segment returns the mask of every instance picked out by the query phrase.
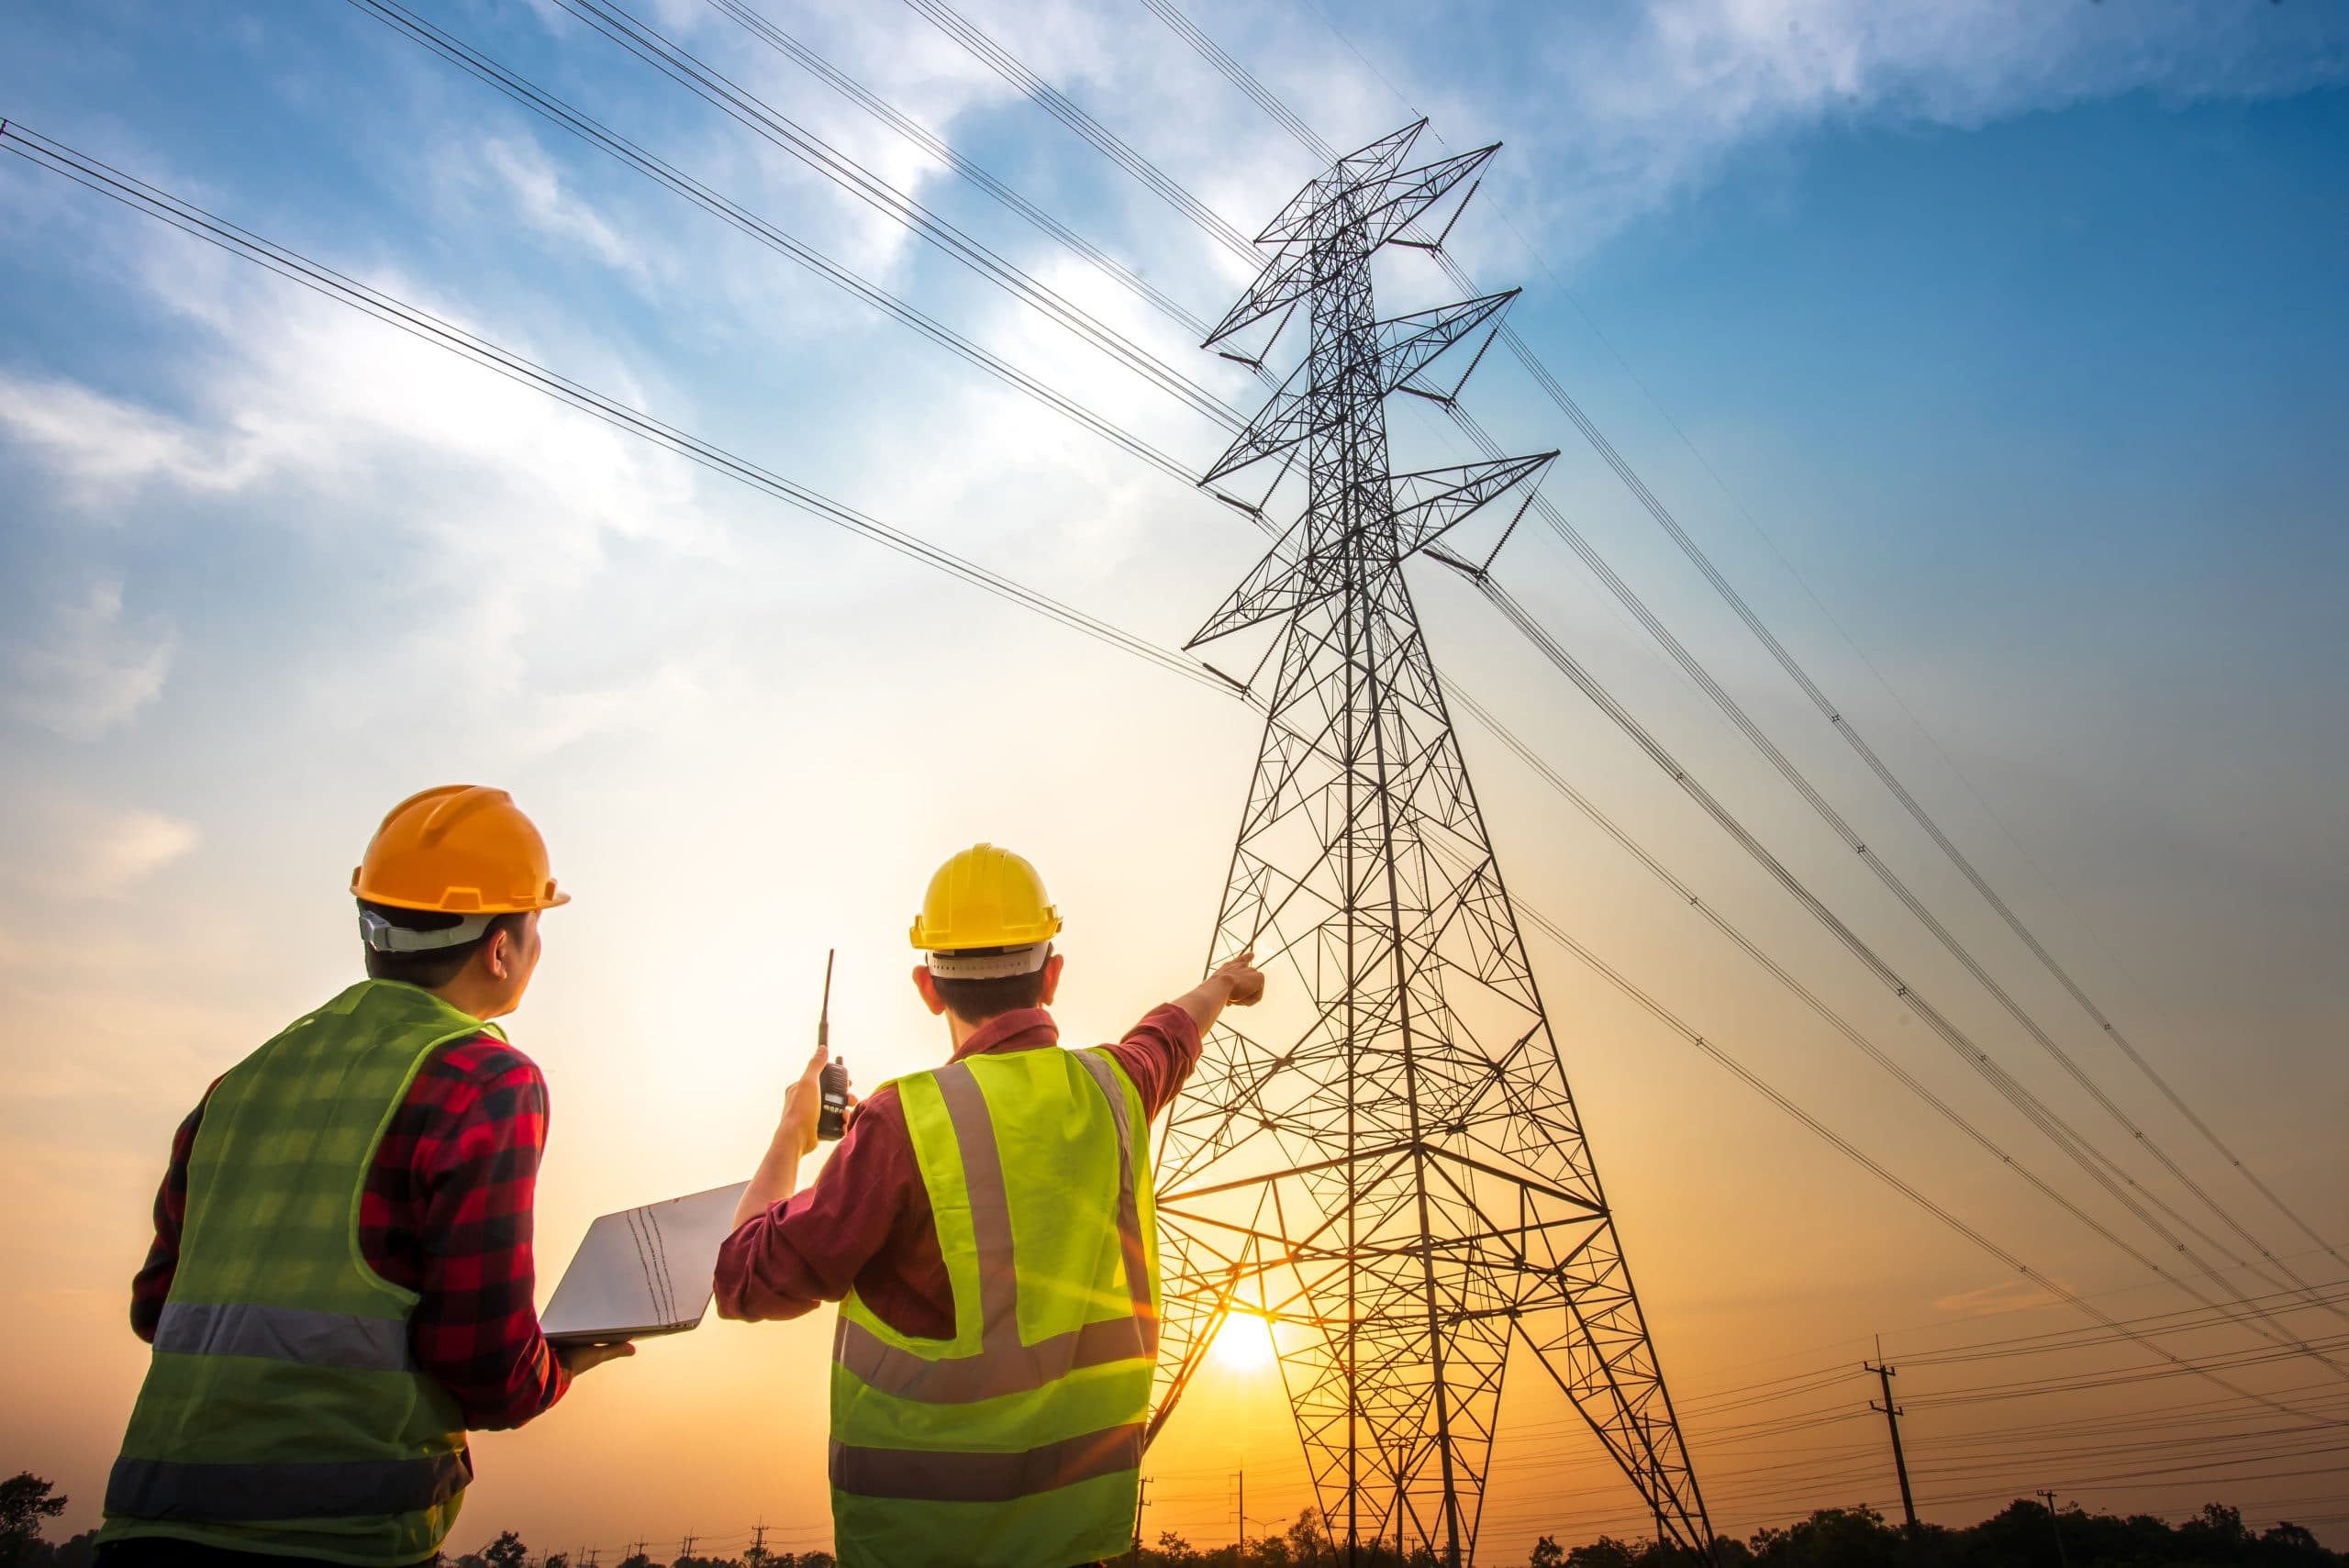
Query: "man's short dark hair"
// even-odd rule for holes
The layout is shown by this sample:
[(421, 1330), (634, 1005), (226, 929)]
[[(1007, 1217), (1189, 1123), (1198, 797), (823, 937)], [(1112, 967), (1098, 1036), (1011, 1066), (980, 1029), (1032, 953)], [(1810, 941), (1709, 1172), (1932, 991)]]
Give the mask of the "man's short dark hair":
[(1005, 1013), (1041, 1006), (1045, 980), (1045, 969), (1040, 968), (1030, 973), (987, 979), (947, 979), (931, 973), (937, 995), (955, 1017), (969, 1024), (980, 1024)]
[[(495, 916), (476, 940), (452, 947), (411, 952), (381, 951), (362, 945), (366, 974), (372, 979), (399, 982), (435, 990), (454, 979), (474, 954), (501, 929), (519, 943), (527, 916), (519, 912)], [(417, 931), (445, 930), (462, 923), (466, 917), (458, 914), (403, 908), (360, 900), (358, 908), (377, 915), (393, 927)]]

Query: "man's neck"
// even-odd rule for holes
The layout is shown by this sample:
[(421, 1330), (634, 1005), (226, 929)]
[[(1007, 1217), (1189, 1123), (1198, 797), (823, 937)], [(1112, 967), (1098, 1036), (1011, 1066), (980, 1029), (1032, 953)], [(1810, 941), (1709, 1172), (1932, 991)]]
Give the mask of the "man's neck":
[(461, 973), (445, 986), (426, 988), (433, 995), (459, 1011), (484, 1021), (495, 1016), (496, 997), (486, 994), (484, 987), (470, 983), (470, 975)]

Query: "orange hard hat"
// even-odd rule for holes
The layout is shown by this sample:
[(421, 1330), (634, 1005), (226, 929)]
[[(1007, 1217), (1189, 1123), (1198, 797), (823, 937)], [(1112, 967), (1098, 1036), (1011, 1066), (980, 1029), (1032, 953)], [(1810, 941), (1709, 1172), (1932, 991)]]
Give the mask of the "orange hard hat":
[(542, 836), (506, 791), (479, 785), (446, 785), (418, 793), (399, 803), (382, 821), (352, 876), (351, 892), (361, 900), (395, 907), (467, 914), (511, 913), (548, 908), (568, 902), (570, 895), (557, 891)]

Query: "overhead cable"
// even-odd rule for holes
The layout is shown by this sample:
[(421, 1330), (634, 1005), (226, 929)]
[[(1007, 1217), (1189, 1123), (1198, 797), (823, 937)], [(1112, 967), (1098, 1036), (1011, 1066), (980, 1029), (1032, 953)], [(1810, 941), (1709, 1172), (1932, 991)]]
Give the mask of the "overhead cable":
[[(2349, 1262), (2233, 1151), (2097, 1005), (1877, 753), (1838, 704), (1833, 702), (1636, 472), (1520, 333), (1504, 322), (1499, 338), (1548, 398), (1569, 418), (1596, 452), (1823, 717), (2000, 919), (2099, 1028), (2176, 1110), (2273, 1208), (2338, 1262)], [(1317, 157), (1328, 163), (1338, 154), (1306, 124), (1169, 0), (1140, 2)], [(2273, 1254), (2083, 1075), (2068, 1055), (2042, 1039), (2068, 1073), (2100, 1100), (2167, 1168), (2247, 1243), (2272, 1260)], [(1480, 286), (1447, 250), (1425, 246), (1453, 283), (1473, 295)]]
[(968, 338), (578, 111), (409, 14), (396, 0), (350, 1), (550, 121), (620, 161), (852, 295), (883, 311), (978, 368), (1188, 486), (1192, 484), (1192, 467), (988, 350)]
[(1074, 631), (1214, 690), (1230, 692), (1231, 684), (1194, 661), (989, 570), (916, 535), (898, 529), (520, 356), (465, 329), (251, 232), (13, 120), (0, 138), (1, 149), (431, 344), (596, 417), (604, 422), (841, 528), (863, 537)]

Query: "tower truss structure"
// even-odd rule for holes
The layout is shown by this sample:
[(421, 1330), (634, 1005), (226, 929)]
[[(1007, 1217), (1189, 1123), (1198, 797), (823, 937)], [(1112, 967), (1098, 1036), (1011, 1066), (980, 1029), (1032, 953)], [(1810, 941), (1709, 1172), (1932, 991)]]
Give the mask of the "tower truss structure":
[(1310, 326), (1306, 358), (1205, 476), (1211, 486), (1257, 464), (1304, 465), (1307, 508), (1194, 637), (1193, 647), (1265, 622), (1279, 623), (1262, 742), (1218, 920), (1216, 955), (1252, 946), (1285, 984), (1239, 1028), (1220, 1024), (1167, 1129), (1158, 1167), (1166, 1348), (1152, 1430), (1163, 1423), (1228, 1317), (1253, 1313), (1269, 1320), (1319, 1501), (1341, 1562), (1377, 1544), (1453, 1568), (1473, 1562), (1505, 1373), (1514, 1356), (1553, 1378), (1651, 1507), (1663, 1539), (1708, 1549), (1709, 1523), (1403, 571), (1422, 550), (1464, 566), (1440, 540), (1478, 509), (1514, 498), (1520, 517), (1554, 452), (1401, 474), (1390, 472), (1385, 404), (1397, 391), (1448, 401), (1436, 374), (1446, 352), (1493, 330), (1513, 295), (1492, 295), (1381, 321), (1373, 311), (1372, 256), (1481, 169), (1497, 146), (1408, 168), (1423, 120), (1340, 160), (1289, 203), (1259, 237), (1271, 260), (1208, 339), (1210, 348), (1302, 313)]

